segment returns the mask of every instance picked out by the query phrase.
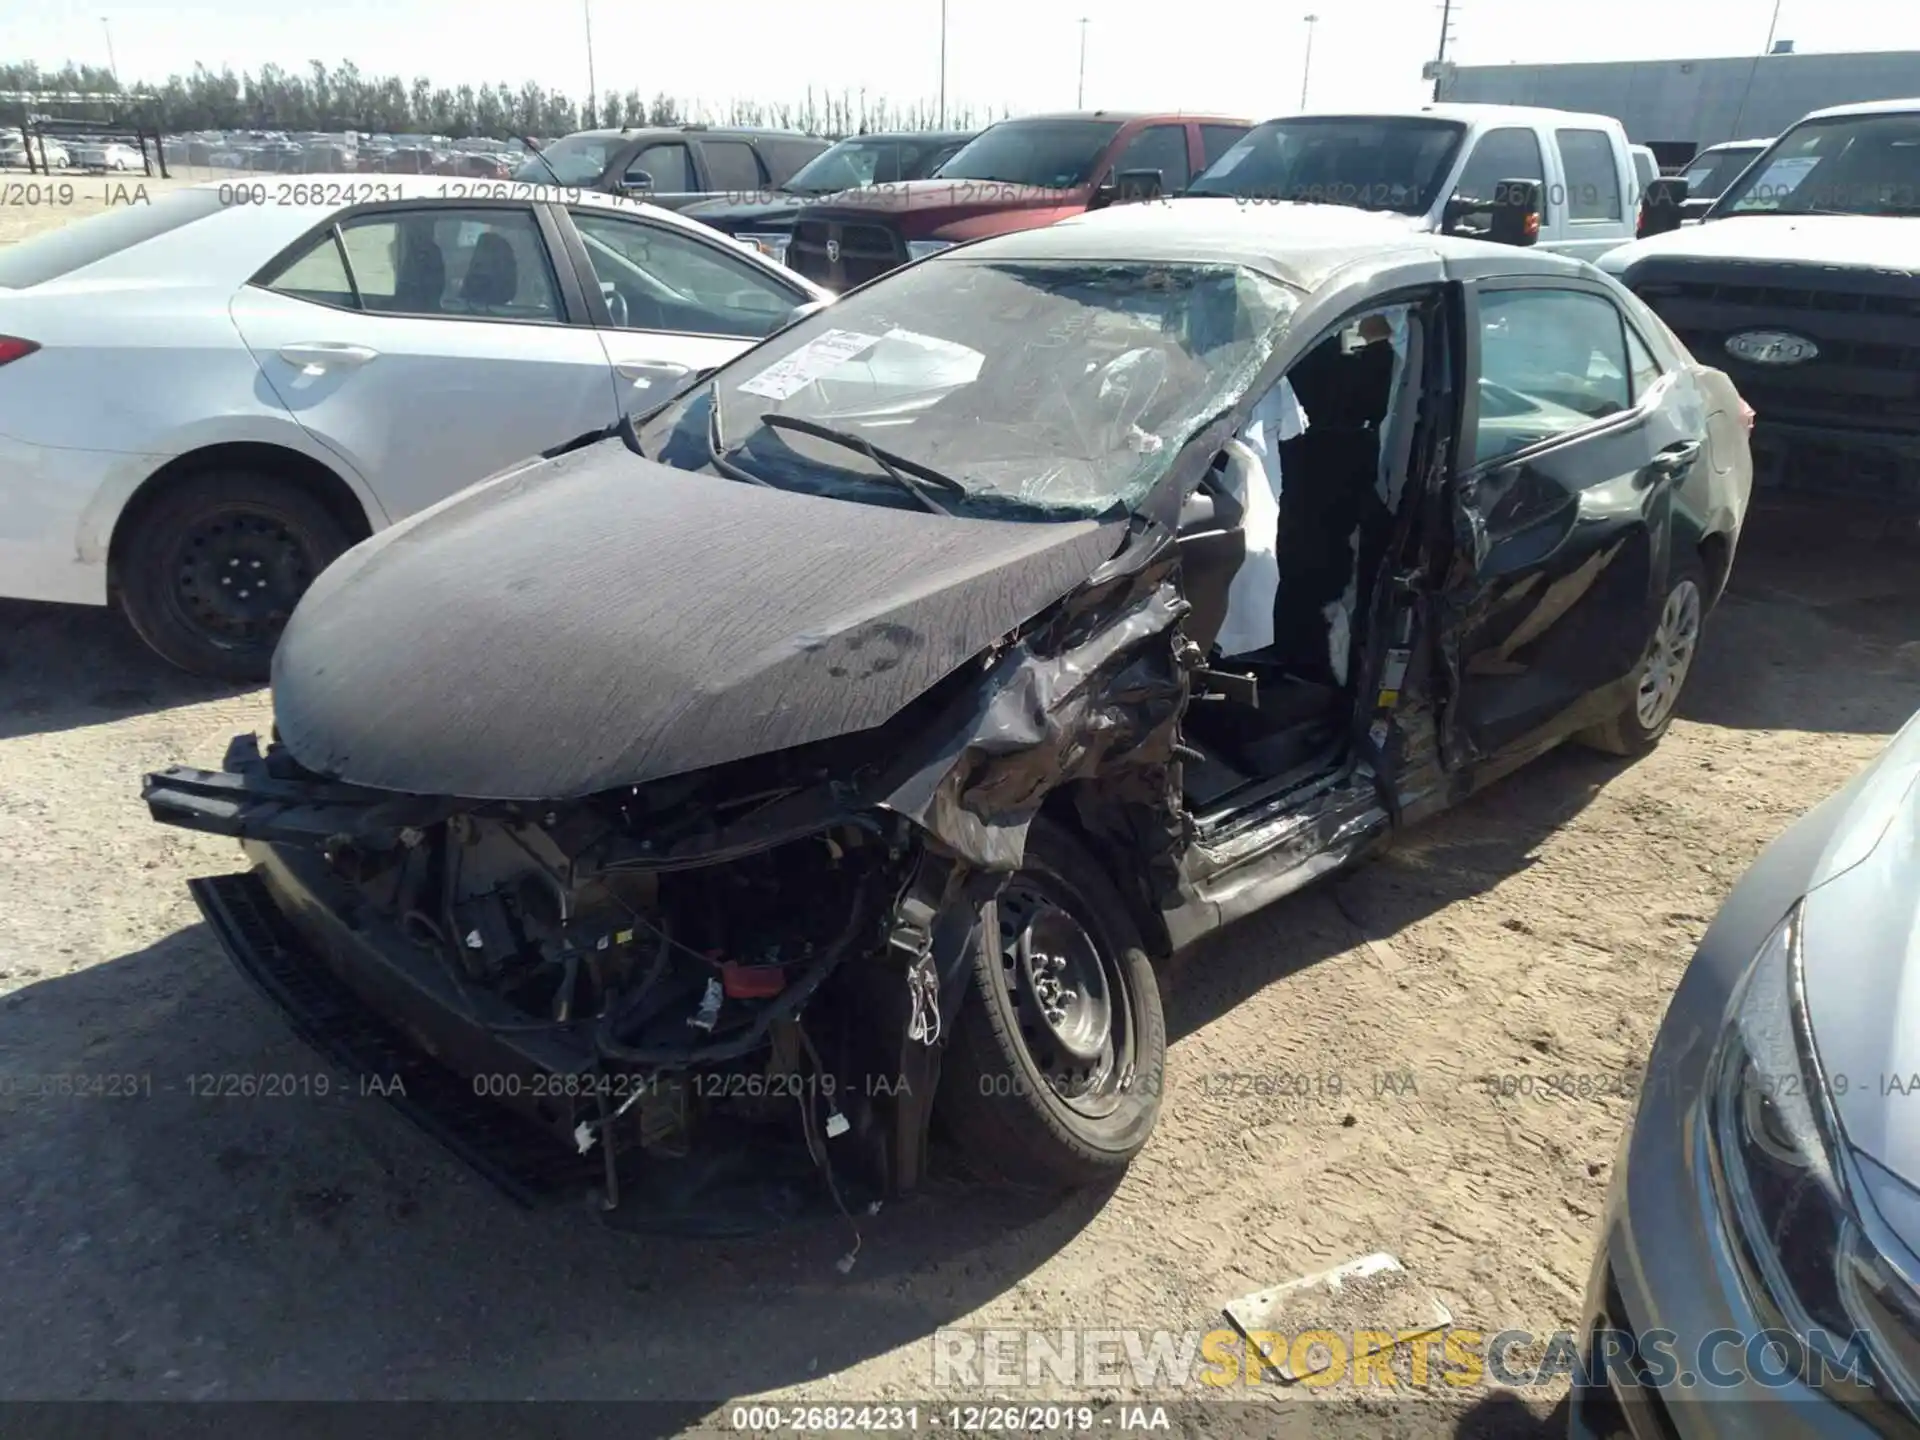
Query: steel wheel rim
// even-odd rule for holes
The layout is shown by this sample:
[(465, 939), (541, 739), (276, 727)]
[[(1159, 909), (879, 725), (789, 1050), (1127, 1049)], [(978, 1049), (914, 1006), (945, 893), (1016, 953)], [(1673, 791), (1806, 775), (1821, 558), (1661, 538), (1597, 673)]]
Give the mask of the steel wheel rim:
[(171, 569), (170, 597), (179, 614), (196, 630), (218, 643), (230, 647), (252, 646), (276, 639), (314, 574), (309, 556), (289, 525), (257, 510), (222, 511), (199, 520), (182, 535)]
[(1653, 730), (1670, 718), (1697, 651), (1701, 625), (1701, 597), (1698, 585), (1690, 578), (1677, 584), (1667, 597), (1649, 649), (1636, 696), (1636, 717), (1645, 730)]
[(1056, 1101), (1080, 1117), (1097, 1120), (1113, 1114), (1126, 1094), (1134, 1071), (1133, 995), (1124, 967), (1073, 912), (1073, 902), (1039, 877), (1022, 875), (1009, 882), (999, 898), (1000, 979), (1013, 1010), (1017, 1040)]

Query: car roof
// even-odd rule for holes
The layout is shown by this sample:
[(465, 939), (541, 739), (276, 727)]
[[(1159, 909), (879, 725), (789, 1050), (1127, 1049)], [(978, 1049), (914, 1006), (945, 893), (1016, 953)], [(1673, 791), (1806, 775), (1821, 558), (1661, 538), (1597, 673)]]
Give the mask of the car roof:
[(1444, 261), (1500, 260), (1509, 271), (1576, 276), (1595, 275), (1590, 266), (1562, 255), (1412, 230), (1404, 216), (1336, 206), (1288, 203), (1248, 204), (1234, 198), (1195, 197), (1113, 207), (1072, 217), (1051, 225), (983, 240), (934, 257), (929, 263), (957, 263), (970, 259), (1071, 260), (1160, 263), (1242, 264), (1309, 293), (1320, 286), (1335, 270), (1373, 258), (1389, 263), (1417, 255)]
[(1068, 121), (1104, 121), (1124, 124), (1144, 120), (1192, 120), (1205, 123), (1249, 124), (1244, 118), (1212, 113), (1177, 110), (1138, 111), (1134, 110), (1079, 110), (1019, 115), (996, 123), (1002, 125), (1021, 122)]
[(1438, 102), (1415, 106), (1343, 111), (1317, 111), (1279, 116), (1264, 122), (1269, 124), (1299, 119), (1366, 119), (1370, 118), (1451, 120), (1470, 125), (1497, 122), (1512, 124), (1532, 123), (1550, 126), (1574, 122), (1606, 128), (1620, 125), (1617, 118), (1593, 112), (1579, 112), (1547, 107), (1484, 103)]
[(621, 128), (598, 128), (570, 132), (561, 138), (631, 139), (636, 137), (702, 135), (720, 138), (738, 137), (819, 140), (823, 138), (803, 132), (770, 127), (712, 125), (692, 122)]
[(1863, 102), (1826, 108), (1813, 111), (1802, 117), (1802, 121), (1837, 117), (1911, 113), (1920, 116), (1920, 97), (1911, 97)]

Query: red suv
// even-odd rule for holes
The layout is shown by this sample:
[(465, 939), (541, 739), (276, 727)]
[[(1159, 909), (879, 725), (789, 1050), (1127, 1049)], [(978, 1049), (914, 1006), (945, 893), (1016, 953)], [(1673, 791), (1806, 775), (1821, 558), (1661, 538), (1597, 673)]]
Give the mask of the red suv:
[(1099, 111), (1014, 118), (988, 128), (948, 160), (933, 178), (842, 192), (809, 204), (798, 214), (786, 263), (816, 283), (835, 291), (847, 290), (916, 258), (964, 241), (1040, 226), (1105, 205), (1178, 192), (1252, 127), (1249, 121), (1225, 117)]

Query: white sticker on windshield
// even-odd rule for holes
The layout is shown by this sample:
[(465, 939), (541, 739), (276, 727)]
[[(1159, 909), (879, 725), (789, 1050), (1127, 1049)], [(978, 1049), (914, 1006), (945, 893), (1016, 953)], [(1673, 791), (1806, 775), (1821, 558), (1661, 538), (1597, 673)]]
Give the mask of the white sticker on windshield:
[(879, 343), (881, 336), (836, 329), (825, 332), (739, 385), (740, 392), (764, 396), (774, 400), (784, 400)]

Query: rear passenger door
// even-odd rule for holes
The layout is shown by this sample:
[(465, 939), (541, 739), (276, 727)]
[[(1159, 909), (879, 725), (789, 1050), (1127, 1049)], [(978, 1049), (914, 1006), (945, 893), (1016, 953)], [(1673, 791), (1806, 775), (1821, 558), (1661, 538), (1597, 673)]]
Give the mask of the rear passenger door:
[(1489, 279), (1467, 287), (1468, 375), (1452, 483), (1453, 559), (1442, 600), (1441, 657), (1458, 690), (1442, 716), (1443, 754), (1455, 767), (1523, 757), (1565, 734), (1609, 717), (1626, 703), (1647, 644), (1668, 573), (1675, 493), (1699, 459), (1706, 419), (1690, 377), (1664, 376), (1624, 313), (1602, 286), (1558, 277)]
[(552, 223), (531, 205), (462, 203), (368, 207), (341, 213), (335, 222), (311, 234), (239, 291), (230, 304), (232, 318), (274, 392), (305, 429), (363, 475), (390, 519), (396, 520), (514, 462), (617, 420), (614, 378), (570, 269), (555, 263)]

